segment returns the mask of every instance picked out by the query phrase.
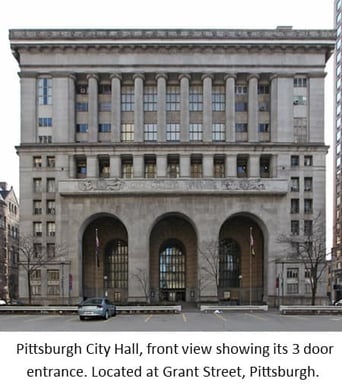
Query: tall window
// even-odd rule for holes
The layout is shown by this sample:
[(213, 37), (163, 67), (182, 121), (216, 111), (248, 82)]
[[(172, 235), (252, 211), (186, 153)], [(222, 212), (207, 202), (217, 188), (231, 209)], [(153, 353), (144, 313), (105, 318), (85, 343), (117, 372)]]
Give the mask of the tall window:
[(160, 267), (160, 290), (170, 290), (185, 289), (185, 252), (183, 248), (180, 243), (176, 242), (169, 242), (162, 249), (160, 253), (159, 261)]
[(192, 123), (190, 124), (189, 125), (189, 140), (192, 141), (202, 141), (203, 130), (202, 129), (202, 124), (200, 123)]
[(228, 239), (220, 241), (219, 258), (219, 286), (223, 288), (226, 287), (239, 287), (240, 263), (240, 257), (241, 255), (239, 245), (234, 240)]
[(38, 193), (38, 192), (42, 192), (42, 179), (40, 178), (33, 178), (33, 192)]
[(150, 155), (152, 156), (146, 156), (144, 162), (144, 177), (147, 178), (156, 178), (157, 173), (156, 172), (156, 160), (155, 156)]
[(180, 124), (176, 123), (168, 123), (166, 129), (166, 140), (169, 141), (180, 141)]
[(109, 288), (127, 288), (128, 284), (128, 246), (126, 241), (120, 240), (112, 240), (107, 246), (105, 250), (105, 260), (104, 273), (108, 279), (108, 284), (107, 282)]
[(212, 138), (213, 142), (216, 142), (225, 141), (225, 125), (221, 123), (213, 123), (212, 126)]
[(194, 87), (190, 87), (189, 94), (189, 110), (192, 111), (202, 111), (203, 109), (203, 95), (202, 86), (192, 86)]
[(85, 178), (87, 174), (87, 161), (85, 157), (83, 158), (76, 158), (76, 178)]
[(121, 141), (124, 142), (130, 142), (134, 141), (134, 124), (130, 124), (126, 123), (127, 124), (122, 124), (121, 131)]
[(237, 157), (237, 177), (244, 178), (244, 177), (248, 177), (248, 157), (246, 156), (241, 156)]
[(167, 166), (167, 176), (170, 178), (179, 178), (180, 169), (179, 162), (179, 156), (177, 155), (171, 155), (168, 157)]
[(123, 88), (122, 86), (121, 99), (121, 110), (125, 112), (130, 111), (134, 111), (134, 87), (130, 86), (124, 86)]
[(224, 178), (225, 176), (225, 159), (223, 155), (221, 157), (220, 155), (214, 157), (214, 177), (217, 178)]
[(157, 88), (154, 86), (144, 87), (144, 94), (143, 98), (144, 106), (144, 111), (157, 111)]
[(166, 110), (169, 111), (179, 111), (180, 109), (180, 87), (178, 86), (168, 86), (166, 92)]
[(194, 178), (201, 178), (203, 175), (203, 168), (202, 157), (200, 156), (194, 156), (192, 157), (191, 158), (191, 177)]
[(150, 141), (154, 142), (157, 141), (157, 124), (153, 123), (147, 123), (145, 124), (144, 125), (144, 141), (148, 142)]
[(224, 86), (214, 86), (212, 90), (212, 110), (215, 111), (225, 111), (225, 90)]
[(39, 105), (51, 105), (52, 103), (52, 79), (50, 78), (42, 78), (38, 79), (38, 99)]
[(108, 178), (110, 175), (110, 161), (109, 156), (100, 156), (98, 160), (99, 172), (99, 176), (102, 178)]
[(55, 179), (53, 178), (47, 178), (47, 184), (46, 191), (49, 192), (55, 192)]
[(133, 159), (130, 157), (123, 157), (121, 163), (121, 177), (127, 179), (129, 179), (133, 178)]
[(265, 178), (270, 178), (271, 174), (271, 157), (269, 156), (262, 156), (260, 159), (260, 177)]

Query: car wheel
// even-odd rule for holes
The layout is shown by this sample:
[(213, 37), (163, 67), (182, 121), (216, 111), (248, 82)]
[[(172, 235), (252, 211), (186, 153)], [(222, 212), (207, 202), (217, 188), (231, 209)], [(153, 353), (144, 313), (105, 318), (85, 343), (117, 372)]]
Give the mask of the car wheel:
[(81, 316), (79, 317), (81, 321), (84, 321), (85, 319), (85, 317)]
[(104, 319), (107, 320), (108, 320), (109, 316), (109, 313), (107, 309), (105, 312)]

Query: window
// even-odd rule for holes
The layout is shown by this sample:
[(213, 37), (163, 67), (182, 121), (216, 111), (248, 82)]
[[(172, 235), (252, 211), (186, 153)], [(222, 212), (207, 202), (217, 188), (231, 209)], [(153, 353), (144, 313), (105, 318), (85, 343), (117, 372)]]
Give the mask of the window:
[(58, 270), (52, 269), (48, 269), (47, 272), (47, 291), (48, 295), (53, 296), (59, 296), (60, 294), (60, 271)]
[(55, 215), (55, 200), (47, 200), (47, 215)]
[(202, 124), (198, 123), (190, 123), (189, 126), (189, 140), (192, 141), (202, 141)]
[(31, 288), (32, 296), (37, 296), (41, 295), (41, 270), (39, 269), (35, 269), (30, 272)]
[(299, 212), (299, 199), (291, 199), (291, 214), (298, 214)]
[(47, 278), (48, 282), (51, 281), (59, 281), (60, 277), (59, 274), (60, 274), (59, 270), (47, 270)]
[(42, 235), (42, 223), (40, 222), (34, 222), (33, 225), (33, 235), (36, 237), (41, 237)]
[(149, 123), (150, 124), (145, 123), (147, 124), (144, 124), (144, 141), (149, 142), (149, 141), (154, 142), (158, 141), (157, 140), (157, 124), (153, 124)]
[(240, 101), (235, 103), (235, 111), (238, 112), (246, 112), (248, 109), (248, 103), (246, 102), (242, 102)]
[(311, 192), (313, 188), (313, 181), (312, 177), (304, 177), (304, 191), (309, 192)]
[(124, 112), (130, 111), (134, 111), (134, 87), (130, 86), (124, 86), (123, 88), (122, 86), (121, 99), (121, 110)]
[(36, 259), (38, 259), (42, 257), (42, 244), (38, 243), (34, 243), (33, 246), (33, 257)]
[(226, 125), (217, 123), (218, 124), (213, 124), (212, 127), (213, 142), (216, 142), (225, 141), (225, 126)]
[(288, 268), (287, 271), (287, 279), (298, 279), (299, 269), (297, 268)]
[(102, 133), (107, 133), (111, 132), (111, 123), (100, 123), (98, 129), (99, 132)]
[(291, 177), (291, 191), (294, 192), (299, 192), (299, 177)]
[(203, 96), (202, 87), (200, 86), (192, 86), (194, 87), (190, 87), (189, 94), (189, 110), (192, 111), (202, 111), (203, 109)]
[(99, 94), (106, 95), (111, 95), (111, 84), (107, 83), (109, 84), (100, 84), (99, 87)]
[(313, 164), (313, 160), (311, 155), (305, 155), (304, 158), (304, 166), (307, 167), (312, 166)]
[(50, 258), (54, 258), (55, 256), (55, 244), (53, 243), (48, 243), (47, 246), (47, 257)]
[(161, 249), (159, 259), (159, 265), (160, 279), (159, 286), (162, 291), (181, 289), (185, 289), (185, 254), (184, 249), (180, 243), (176, 241), (170, 241)]
[(41, 127), (52, 127), (52, 118), (50, 117), (39, 117), (38, 120), (38, 126)]
[(265, 178), (270, 178), (271, 176), (271, 157), (269, 156), (264, 156), (260, 157), (260, 177)]
[(143, 100), (144, 104), (144, 111), (157, 111), (157, 89), (155, 86), (151, 86), (149, 87), (145, 87), (144, 90)]
[(226, 240), (220, 241), (219, 256), (219, 287), (223, 288), (228, 287), (239, 287), (240, 283), (240, 277), (239, 279), (240, 271), (240, 258), (241, 254), (239, 245), (233, 240), (229, 239), (224, 239)]
[(296, 96), (294, 96), (293, 103), (293, 105), (306, 105), (307, 103), (307, 98), (306, 96), (298, 95)]
[(50, 168), (54, 168), (55, 166), (55, 156), (47, 156), (46, 160), (47, 162), (47, 167)]
[(47, 231), (47, 236), (53, 237), (54, 235), (55, 237), (55, 230), (56, 232), (55, 223), (53, 222), (47, 222), (47, 228), (46, 233)]
[(124, 142), (133, 142), (134, 140), (134, 124), (122, 124), (121, 129), (121, 141)]
[(304, 235), (307, 236), (312, 236), (313, 230), (313, 221), (311, 220), (305, 220), (304, 223)]
[(235, 88), (235, 94), (238, 95), (247, 95), (247, 86), (240, 85), (236, 85)]
[(78, 123), (80, 124), (76, 124), (76, 132), (79, 133), (87, 133), (88, 131), (88, 124), (84, 123)]
[(259, 123), (258, 126), (258, 131), (261, 133), (268, 133), (269, 131), (269, 123)]
[(290, 161), (291, 165), (291, 167), (299, 167), (299, 156), (297, 155), (291, 155)]
[(299, 290), (299, 286), (298, 283), (288, 283), (287, 286), (287, 293), (290, 294), (298, 294)]
[(167, 174), (168, 178), (179, 178), (180, 169), (179, 166), (179, 156), (177, 155), (170, 155), (169, 157), (168, 155), (167, 166)]
[(38, 101), (39, 105), (51, 105), (52, 103), (52, 79), (50, 78), (42, 78), (38, 79)]
[(129, 179), (133, 178), (133, 161), (132, 157), (126, 156), (128, 157), (123, 157), (121, 163), (121, 177), (125, 179)]
[(37, 193), (42, 192), (42, 179), (40, 178), (33, 178), (33, 192)]
[(52, 136), (38, 136), (38, 140), (40, 144), (45, 144), (52, 143)]
[(292, 220), (291, 223), (291, 235), (296, 236), (300, 235), (299, 234), (299, 221), (297, 220)]
[(313, 210), (313, 200), (311, 199), (304, 199), (304, 213), (307, 214), (312, 214)]
[(225, 90), (224, 86), (214, 86), (212, 90), (212, 110), (215, 111), (225, 111)]
[(270, 93), (269, 89), (269, 85), (263, 84), (259, 84), (258, 87), (258, 94), (261, 95), (269, 94)]
[(218, 155), (220, 156), (214, 156), (214, 172), (213, 174), (215, 178), (224, 178), (225, 176), (225, 159), (223, 155), (222, 156)]
[(248, 157), (242, 156), (241, 157), (237, 157), (237, 177), (241, 178), (246, 177), (248, 177)]
[(302, 76), (298, 76), (294, 78), (294, 87), (298, 87), (305, 88), (307, 87), (307, 78)]
[(46, 191), (49, 192), (55, 192), (55, 179), (53, 178), (47, 178), (47, 186)]
[(192, 156), (191, 159), (191, 167), (190, 165), (191, 173), (191, 177), (194, 178), (201, 178), (203, 175), (203, 170), (202, 157), (200, 156)]
[(144, 177), (147, 178), (156, 178), (156, 160), (155, 156), (146, 156), (144, 160)]
[(108, 178), (110, 175), (110, 161), (109, 156), (102, 156), (98, 158), (99, 174), (100, 178)]
[(180, 141), (180, 124), (176, 123), (168, 123), (166, 127), (166, 140), (169, 141)]
[(112, 105), (110, 101), (100, 101), (99, 104), (99, 111), (102, 112), (110, 112), (112, 108)]
[(76, 178), (85, 178), (87, 175), (87, 162), (85, 157), (83, 158), (76, 158)]
[(294, 118), (294, 137), (296, 142), (306, 142), (307, 140), (307, 118), (299, 117), (301, 118)]
[(168, 86), (166, 90), (166, 110), (169, 111), (179, 111), (180, 109), (180, 87), (178, 86)]
[(33, 214), (36, 215), (41, 215), (42, 213), (42, 201), (40, 200), (34, 200), (33, 203)]
[(236, 123), (235, 126), (235, 131), (238, 133), (247, 133), (248, 129), (248, 124), (246, 123)]
[(42, 157), (40, 156), (34, 156), (33, 159), (33, 167), (36, 168), (41, 168), (42, 166)]
[(87, 112), (88, 110), (88, 103), (86, 102), (76, 102), (76, 112)]
[(128, 288), (128, 246), (126, 242), (122, 240), (112, 240), (107, 246), (105, 250), (104, 269), (104, 273), (108, 276), (107, 283), (107, 287), (112, 288)]

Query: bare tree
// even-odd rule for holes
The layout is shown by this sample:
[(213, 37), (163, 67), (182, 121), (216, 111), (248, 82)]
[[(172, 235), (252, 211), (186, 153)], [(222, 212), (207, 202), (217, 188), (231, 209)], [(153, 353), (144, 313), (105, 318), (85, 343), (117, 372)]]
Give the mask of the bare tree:
[(149, 289), (149, 277), (147, 271), (141, 268), (137, 268), (136, 272), (134, 272), (131, 276), (136, 279), (141, 286), (143, 290), (145, 298), (145, 302), (148, 303), (149, 303), (150, 299), (149, 294), (150, 287)]
[(287, 244), (289, 249), (287, 255), (291, 259), (295, 260), (303, 265), (311, 288), (311, 304), (315, 306), (317, 292), (319, 283), (326, 272), (328, 263), (327, 260), (328, 252), (326, 251), (325, 236), (325, 230), (323, 220), (320, 213), (315, 219), (307, 223), (303, 235), (290, 235), (292, 236), (281, 235), (278, 240), (279, 242)]
[(214, 282), (216, 288), (217, 298), (219, 294), (219, 276), (220, 254), (219, 241), (211, 241), (206, 243), (202, 243), (199, 249), (199, 253), (200, 257), (204, 263), (204, 264), (201, 268), (203, 275), (200, 277), (199, 282), (200, 291), (205, 288), (208, 283)]
[(20, 256), (19, 265), (25, 270), (26, 274), (27, 283), (28, 289), (28, 301), (30, 305), (32, 302), (32, 282), (33, 274), (39, 269), (45, 266), (45, 265), (58, 262), (57, 260), (65, 257), (66, 253), (66, 247), (58, 247), (54, 246), (53, 249), (49, 249), (38, 242), (35, 238), (30, 235), (26, 235), (24, 236), (20, 236), (19, 241), (19, 250)]

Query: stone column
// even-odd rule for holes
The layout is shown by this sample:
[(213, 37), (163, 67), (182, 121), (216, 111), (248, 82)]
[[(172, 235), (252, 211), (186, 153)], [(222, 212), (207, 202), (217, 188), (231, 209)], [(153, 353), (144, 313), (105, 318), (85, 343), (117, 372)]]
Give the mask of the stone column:
[(273, 142), (277, 142), (278, 137), (277, 135), (278, 127), (277, 123), (278, 119), (277, 109), (278, 103), (278, 97), (277, 99), (278, 91), (278, 79), (276, 74), (275, 74), (271, 76), (270, 81), (270, 132), (271, 130), (270, 136), (270, 140)]
[(248, 168), (249, 173), (248, 176), (251, 177), (259, 177), (260, 175), (260, 155), (256, 155), (252, 154), (254, 155), (250, 155), (248, 165), (249, 163)]
[(183, 142), (189, 142), (189, 88), (190, 74), (183, 74), (179, 76), (180, 84), (180, 140)]
[(248, 136), (248, 142), (256, 142), (258, 139), (258, 80), (259, 76), (256, 74), (251, 74), (248, 78)]
[(111, 155), (110, 158), (110, 177), (119, 178), (121, 177), (121, 157), (118, 155)]
[(133, 177), (136, 178), (143, 178), (144, 176), (144, 159), (143, 155), (134, 155), (133, 158)]
[(226, 142), (235, 142), (235, 85), (236, 75), (232, 74), (228, 74), (225, 76), (226, 88), (226, 118), (225, 123), (226, 121)]
[(166, 137), (166, 90), (167, 74), (157, 74), (156, 78), (157, 82), (157, 142), (161, 142), (165, 141)]
[(121, 124), (121, 76), (118, 74), (111, 74), (111, 90), (112, 88), (111, 94), (112, 102), (111, 125), (111, 140), (114, 144), (120, 142)]
[(69, 178), (74, 179), (76, 178), (76, 164), (75, 157), (76, 156), (72, 155), (68, 157), (69, 163)]
[(203, 142), (212, 142), (212, 84), (213, 76), (209, 74), (205, 74), (202, 76), (203, 88)]
[(36, 73), (21, 72), (19, 73), (20, 79), (20, 92), (21, 118), (20, 122), (21, 130), (21, 143), (33, 143), (38, 142), (37, 129), (37, 84)]
[(88, 178), (98, 177), (98, 160), (96, 156), (87, 156), (87, 178), (90, 177)]
[(203, 155), (203, 176), (204, 178), (208, 177), (212, 178), (213, 177), (214, 165), (214, 159), (213, 155)]
[(143, 142), (143, 125), (144, 121), (143, 112), (143, 94), (144, 74), (136, 74), (133, 76), (134, 84), (134, 140), (136, 142)]
[(98, 142), (98, 79), (97, 75), (93, 74), (89, 74), (87, 77), (88, 81), (88, 142)]
[(75, 111), (76, 91), (76, 77), (70, 73), (69, 78), (68, 86), (69, 92), (68, 90), (69, 99), (68, 110), (69, 108), (68, 121), (68, 142), (74, 143), (75, 142), (76, 130), (76, 115)]
[(180, 177), (186, 177), (186, 178), (190, 177), (190, 156), (188, 155), (180, 155)]
[(225, 168), (226, 176), (229, 177), (236, 177), (237, 175), (237, 156), (235, 155), (227, 155), (225, 163)]
[(157, 165), (157, 176), (158, 178), (162, 177), (166, 177), (167, 173), (167, 156), (165, 155), (157, 155), (156, 161)]

